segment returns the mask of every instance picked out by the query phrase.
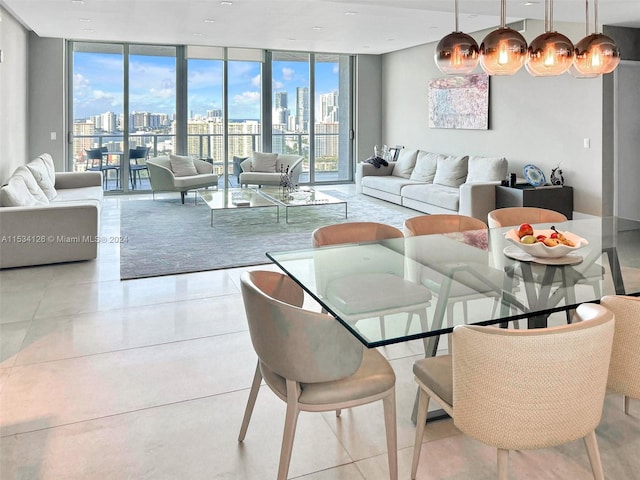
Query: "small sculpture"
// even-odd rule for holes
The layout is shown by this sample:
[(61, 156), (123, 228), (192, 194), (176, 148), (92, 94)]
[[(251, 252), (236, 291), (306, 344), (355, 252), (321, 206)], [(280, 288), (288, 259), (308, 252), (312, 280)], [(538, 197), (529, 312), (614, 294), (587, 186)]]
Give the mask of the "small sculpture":
[(283, 198), (288, 198), (290, 193), (296, 190), (297, 186), (293, 184), (293, 182), (290, 176), (289, 168), (288, 164), (285, 170), (281, 164), (280, 172), (281, 176), (280, 181), (280, 186), (281, 194)]
[(560, 165), (558, 164), (557, 168), (552, 169), (550, 179), (552, 185), (564, 185), (565, 180), (564, 179), (562, 170), (560, 169)]

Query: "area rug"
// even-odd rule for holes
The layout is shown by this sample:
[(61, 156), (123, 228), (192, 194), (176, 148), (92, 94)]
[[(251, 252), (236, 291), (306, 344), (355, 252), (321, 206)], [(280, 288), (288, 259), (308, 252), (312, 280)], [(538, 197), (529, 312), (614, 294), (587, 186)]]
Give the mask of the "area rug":
[(121, 202), (121, 234), (123, 241), (120, 252), (120, 272), (122, 280), (264, 264), (271, 263), (265, 252), (311, 248), (311, 234), (315, 228), (329, 224), (360, 221), (373, 221), (401, 227), (405, 219), (420, 213), (359, 194), (349, 195), (336, 190), (324, 190), (327, 194), (348, 201), (348, 218), (344, 218), (344, 205), (328, 205), (289, 209), (289, 223), (285, 222), (284, 208), (280, 208), (280, 222), (276, 223), (276, 208), (258, 208), (214, 212), (214, 226), (210, 227), (210, 209), (201, 200), (195, 206), (192, 197), (182, 206), (179, 197), (175, 199), (141, 200), (133, 199)]

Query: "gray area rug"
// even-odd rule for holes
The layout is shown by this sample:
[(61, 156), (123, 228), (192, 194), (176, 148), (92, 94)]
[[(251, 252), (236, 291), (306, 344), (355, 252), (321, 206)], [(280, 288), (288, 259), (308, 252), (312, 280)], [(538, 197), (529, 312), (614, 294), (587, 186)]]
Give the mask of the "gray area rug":
[(360, 221), (373, 221), (389, 224), (401, 228), (405, 219), (421, 214), (413, 210), (395, 207), (360, 194), (349, 195), (336, 190), (324, 190), (329, 195), (348, 201), (348, 218), (344, 219), (344, 205), (328, 205), (289, 209), (289, 224), (285, 223), (284, 209), (280, 208), (280, 223), (276, 223), (276, 208), (216, 211), (214, 215), (214, 226), (210, 227), (210, 209), (201, 201), (194, 205), (193, 196), (189, 196), (187, 203), (182, 205), (179, 198), (168, 200), (131, 200), (121, 203), (121, 235), (128, 240), (121, 244), (120, 259), (121, 280), (265, 264), (270, 263), (265, 252), (311, 248), (311, 233), (317, 227), (330, 224)]

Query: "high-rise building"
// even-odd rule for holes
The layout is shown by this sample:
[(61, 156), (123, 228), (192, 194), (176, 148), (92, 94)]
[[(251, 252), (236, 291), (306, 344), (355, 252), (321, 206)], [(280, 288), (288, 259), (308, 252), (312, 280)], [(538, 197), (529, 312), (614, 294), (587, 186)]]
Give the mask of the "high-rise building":
[(96, 128), (101, 128), (104, 132), (111, 133), (115, 132), (117, 129), (117, 115), (113, 112), (105, 112), (99, 116), (100, 118), (100, 126), (96, 125)]
[(279, 108), (288, 109), (288, 92), (286, 91), (281, 91), (279, 92), (275, 92), (274, 107), (274, 108), (278, 109)]
[(309, 89), (306, 87), (297, 87), (296, 92), (296, 122), (297, 130), (299, 131), (308, 132), (309, 112), (310, 107), (309, 98)]
[(89, 120), (78, 121), (73, 123), (73, 134), (74, 138), (73, 145), (73, 171), (84, 171), (86, 164), (84, 153), (85, 149), (89, 149), (99, 145), (95, 143), (95, 138), (91, 136), (95, 133), (95, 126), (93, 121)]
[(322, 123), (336, 123), (339, 121), (338, 114), (338, 93), (339, 92), (335, 91), (331, 93), (320, 95), (320, 110), (319, 121)]
[(337, 123), (320, 122), (315, 124), (315, 155), (317, 158), (324, 157), (336, 158), (337, 160), (339, 149), (339, 124)]

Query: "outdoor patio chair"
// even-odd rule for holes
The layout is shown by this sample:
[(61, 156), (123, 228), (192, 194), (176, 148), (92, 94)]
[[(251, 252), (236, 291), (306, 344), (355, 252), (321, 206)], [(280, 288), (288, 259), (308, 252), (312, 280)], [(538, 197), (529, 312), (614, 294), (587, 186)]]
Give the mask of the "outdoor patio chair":
[[(112, 170), (116, 171), (116, 188), (118, 188), (120, 177), (119, 173), (120, 165), (110, 164), (108, 163), (108, 150), (106, 146), (102, 147), (85, 149), (86, 160), (85, 171), (99, 171), (103, 173), (103, 189), (107, 190), (108, 182), (108, 172)], [(107, 156), (107, 160), (105, 161), (104, 156)]]
[(132, 189), (136, 189), (137, 182), (141, 182), (141, 172), (146, 171), (148, 176), (148, 168), (146, 164), (146, 159), (149, 151), (149, 147), (143, 146), (138, 146), (129, 150), (129, 159), (130, 163), (129, 168), (129, 176)]

